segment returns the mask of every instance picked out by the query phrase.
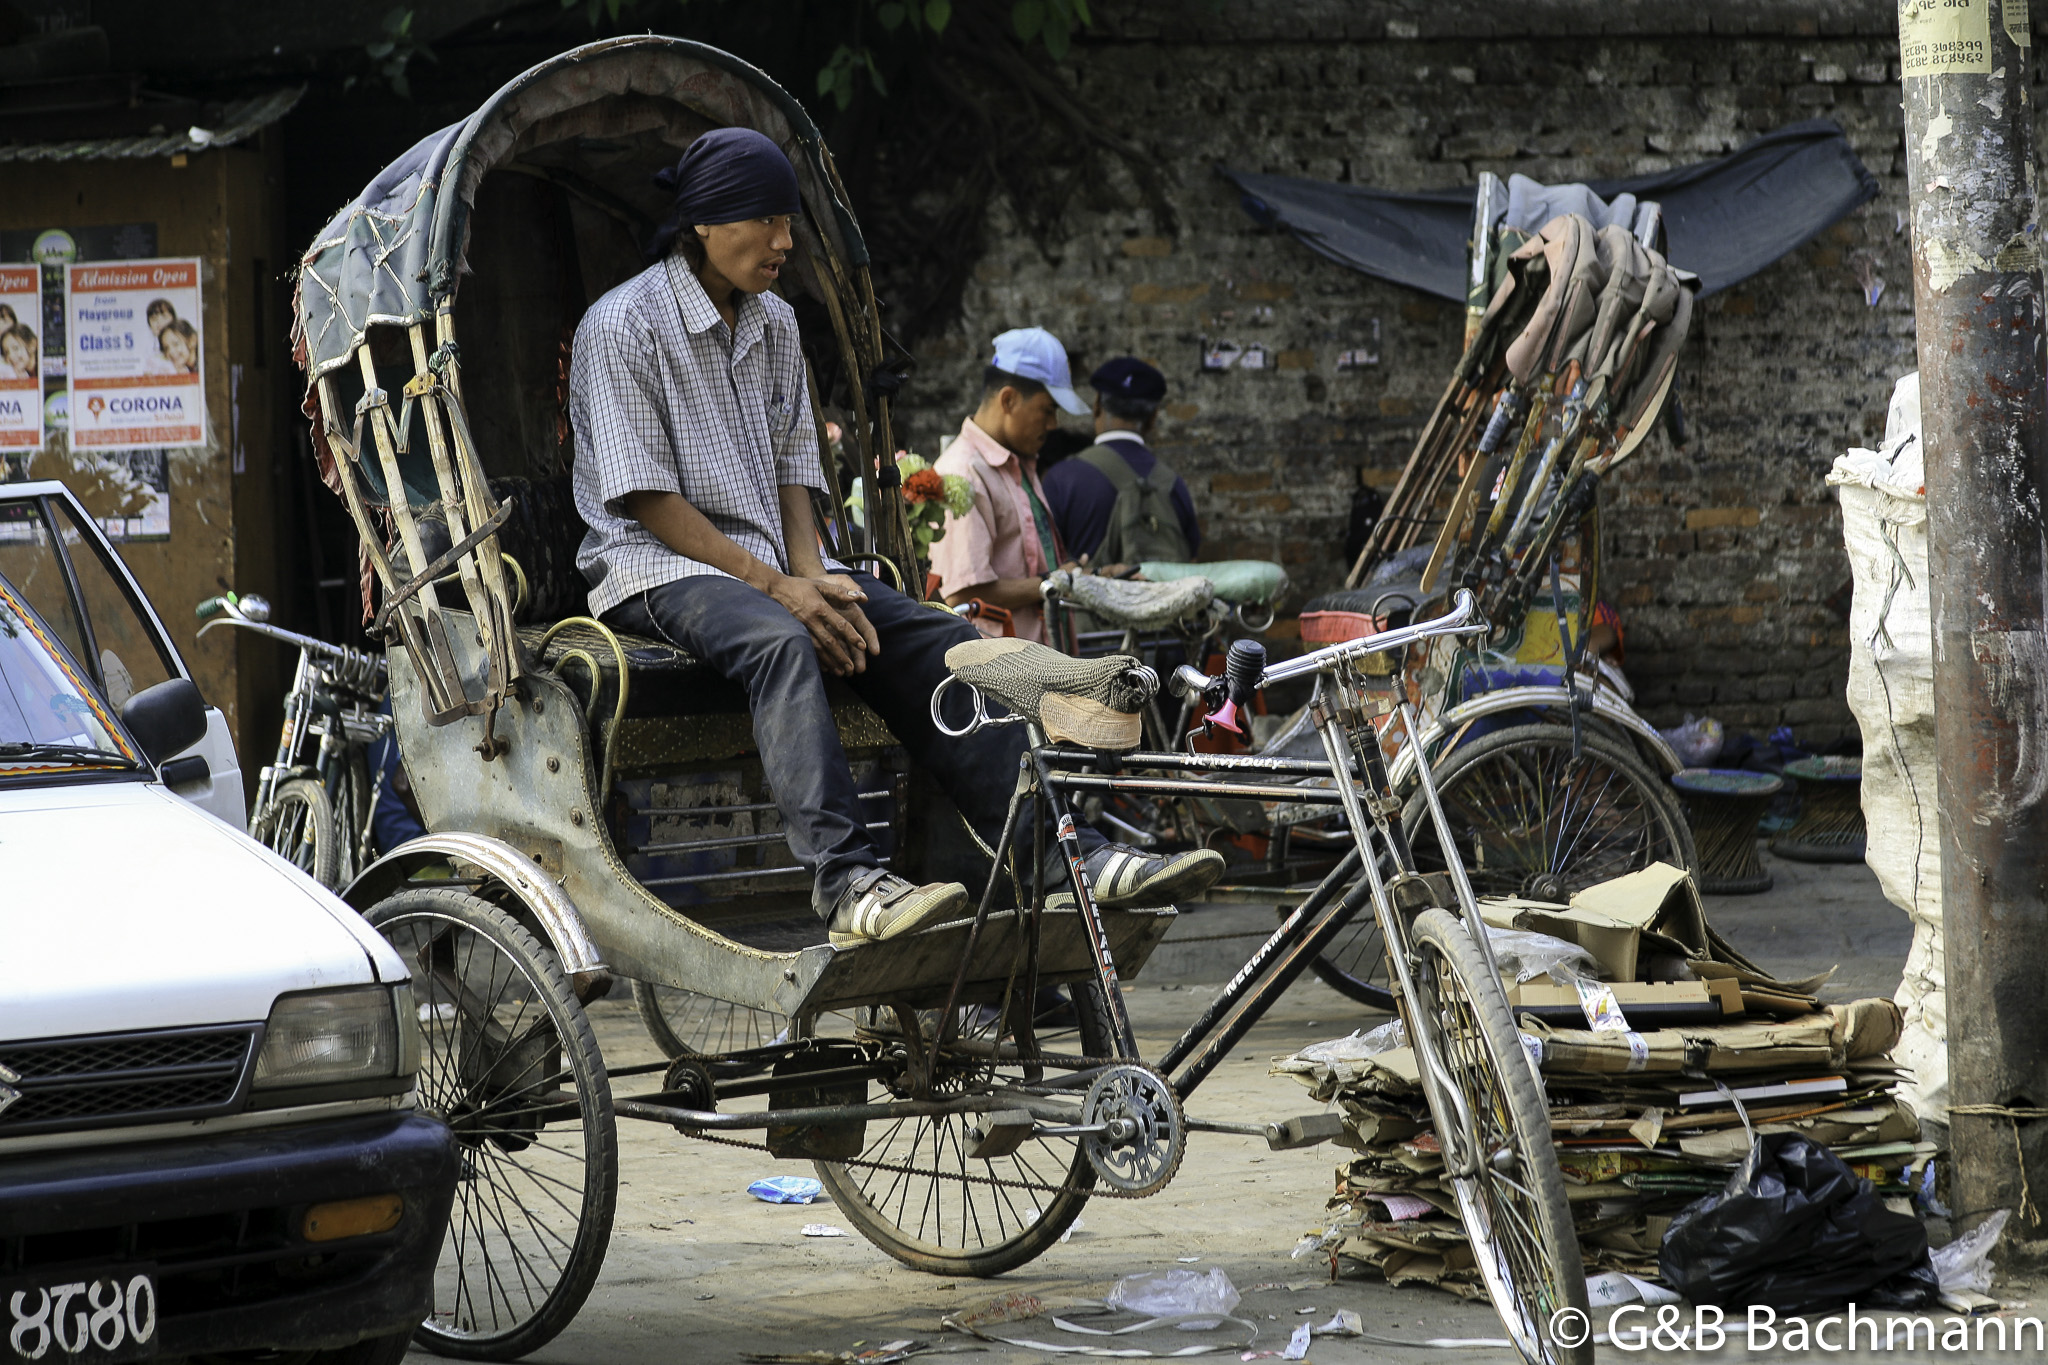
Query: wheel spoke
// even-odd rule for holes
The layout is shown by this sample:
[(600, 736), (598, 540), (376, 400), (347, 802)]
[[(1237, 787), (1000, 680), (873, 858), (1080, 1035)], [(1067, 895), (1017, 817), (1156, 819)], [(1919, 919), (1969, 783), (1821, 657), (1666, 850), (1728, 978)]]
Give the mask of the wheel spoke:
[[(1576, 756), (1570, 730), (1545, 725), (1498, 732), (1441, 760), (1436, 784), (1452, 835), (1476, 892), (1564, 899), (1586, 886), (1665, 860), (1683, 862), (1654, 778), (1612, 748), (1613, 741), (1583, 736)], [(1407, 821), (1419, 864), (1435, 870), (1446, 866), (1434, 825), (1418, 801), (1411, 804)]]
[[(968, 1129), (980, 1116), (954, 1114), (872, 1124), (859, 1158), (844, 1163), (820, 1162), (817, 1167), (844, 1212), (884, 1250), (921, 1269), (950, 1273), (991, 1274), (1025, 1262), (1057, 1238), (1085, 1199), (1092, 1172), (1079, 1144), (1070, 1138), (1027, 1139), (1015, 1152), (996, 1158), (974, 1158)], [(1009, 1016), (1028, 1005), (1021, 1002), (1005, 1012), (968, 1005), (960, 1016), (954, 1042), (944, 1051), (933, 1091), (937, 1097), (980, 1092), (1023, 1079), (1022, 1064), (1001, 1059), (1001, 1047), (1015, 1042)], [(1096, 1055), (1107, 1045), (1099, 1019), (1100, 999), (1086, 994), (1080, 1041), (1060, 1045), (1051, 1041), (1069, 1029), (1038, 1035), (1039, 1048)], [(920, 1033), (927, 1038), (939, 1022), (929, 1011), (920, 1017)]]

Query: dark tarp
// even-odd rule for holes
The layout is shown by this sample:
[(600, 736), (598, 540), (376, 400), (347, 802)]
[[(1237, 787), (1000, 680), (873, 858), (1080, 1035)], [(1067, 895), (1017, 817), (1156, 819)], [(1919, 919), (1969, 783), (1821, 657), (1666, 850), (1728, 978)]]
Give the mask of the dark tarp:
[[(1787, 125), (1722, 158), (1641, 177), (1586, 182), (1604, 200), (1626, 192), (1661, 204), (1670, 264), (1700, 276), (1702, 296), (1725, 289), (1759, 272), (1877, 195), (1878, 185), (1835, 123), (1822, 119)], [(1472, 232), (1476, 190), (1470, 187), (1407, 194), (1300, 178), (1219, 169), (1242, 190), (1242, 207), (1263, 225), (1285, 227), (1309, 248), (1340, 264), (1462, 304), (1467, 298), (1467, 240)]]

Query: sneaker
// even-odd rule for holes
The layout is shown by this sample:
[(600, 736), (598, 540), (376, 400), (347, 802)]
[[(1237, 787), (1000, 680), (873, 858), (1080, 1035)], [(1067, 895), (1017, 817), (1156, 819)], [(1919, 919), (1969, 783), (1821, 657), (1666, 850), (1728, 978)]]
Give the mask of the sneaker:
[[(1169, 904), (1201, 894), (1217, 881), (1226, 866), (1222, 854), (1206, 849), (1165, 855), (1151, 854), (1123, 845), (1105, 844), (1083, 857), (1083, 870), (1097, 904), (1104, 908)], [(1047, 860), (1046, 875), (1048, 888), (1067, 881), (1065, 861), (1056, 848)], [(1072, 900), (1072, 892), (1050, 894), (1048, 904)]]
[(828, 921), (828, 943), (841, 949), (889, 939), (943, 922), (964, 910), (968, 900), (967, 888), (956, 882), (916, 885), (899, 876), (878, 869), (857, 875), (841, 894)]

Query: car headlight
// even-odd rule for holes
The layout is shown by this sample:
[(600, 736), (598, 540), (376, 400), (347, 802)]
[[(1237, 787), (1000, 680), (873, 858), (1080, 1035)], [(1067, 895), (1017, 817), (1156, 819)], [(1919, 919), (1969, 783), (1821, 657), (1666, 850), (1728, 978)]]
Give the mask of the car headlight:
[(375, 986), (280, 996), (272, 1007), (252, 1084), (258, 1090), (323, 1085), (410, 1075), (417, 1070), (419, 1055), (418, 1024), (409, 986), (391, 988)]

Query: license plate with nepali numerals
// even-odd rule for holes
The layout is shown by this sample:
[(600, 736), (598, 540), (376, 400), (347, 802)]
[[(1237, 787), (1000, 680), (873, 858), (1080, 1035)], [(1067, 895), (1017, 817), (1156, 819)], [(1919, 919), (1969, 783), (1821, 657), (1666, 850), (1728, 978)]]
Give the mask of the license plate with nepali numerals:
[(0, 1279), (0, 1331), (6, 1332), (0, 1349), (0, 1365), (39, 1361), (44, 1365), (104, 1365), (150, 1358), (157, 1354), (157, 1299), (152, 1268), (127, 1267), (99, 1273)]

